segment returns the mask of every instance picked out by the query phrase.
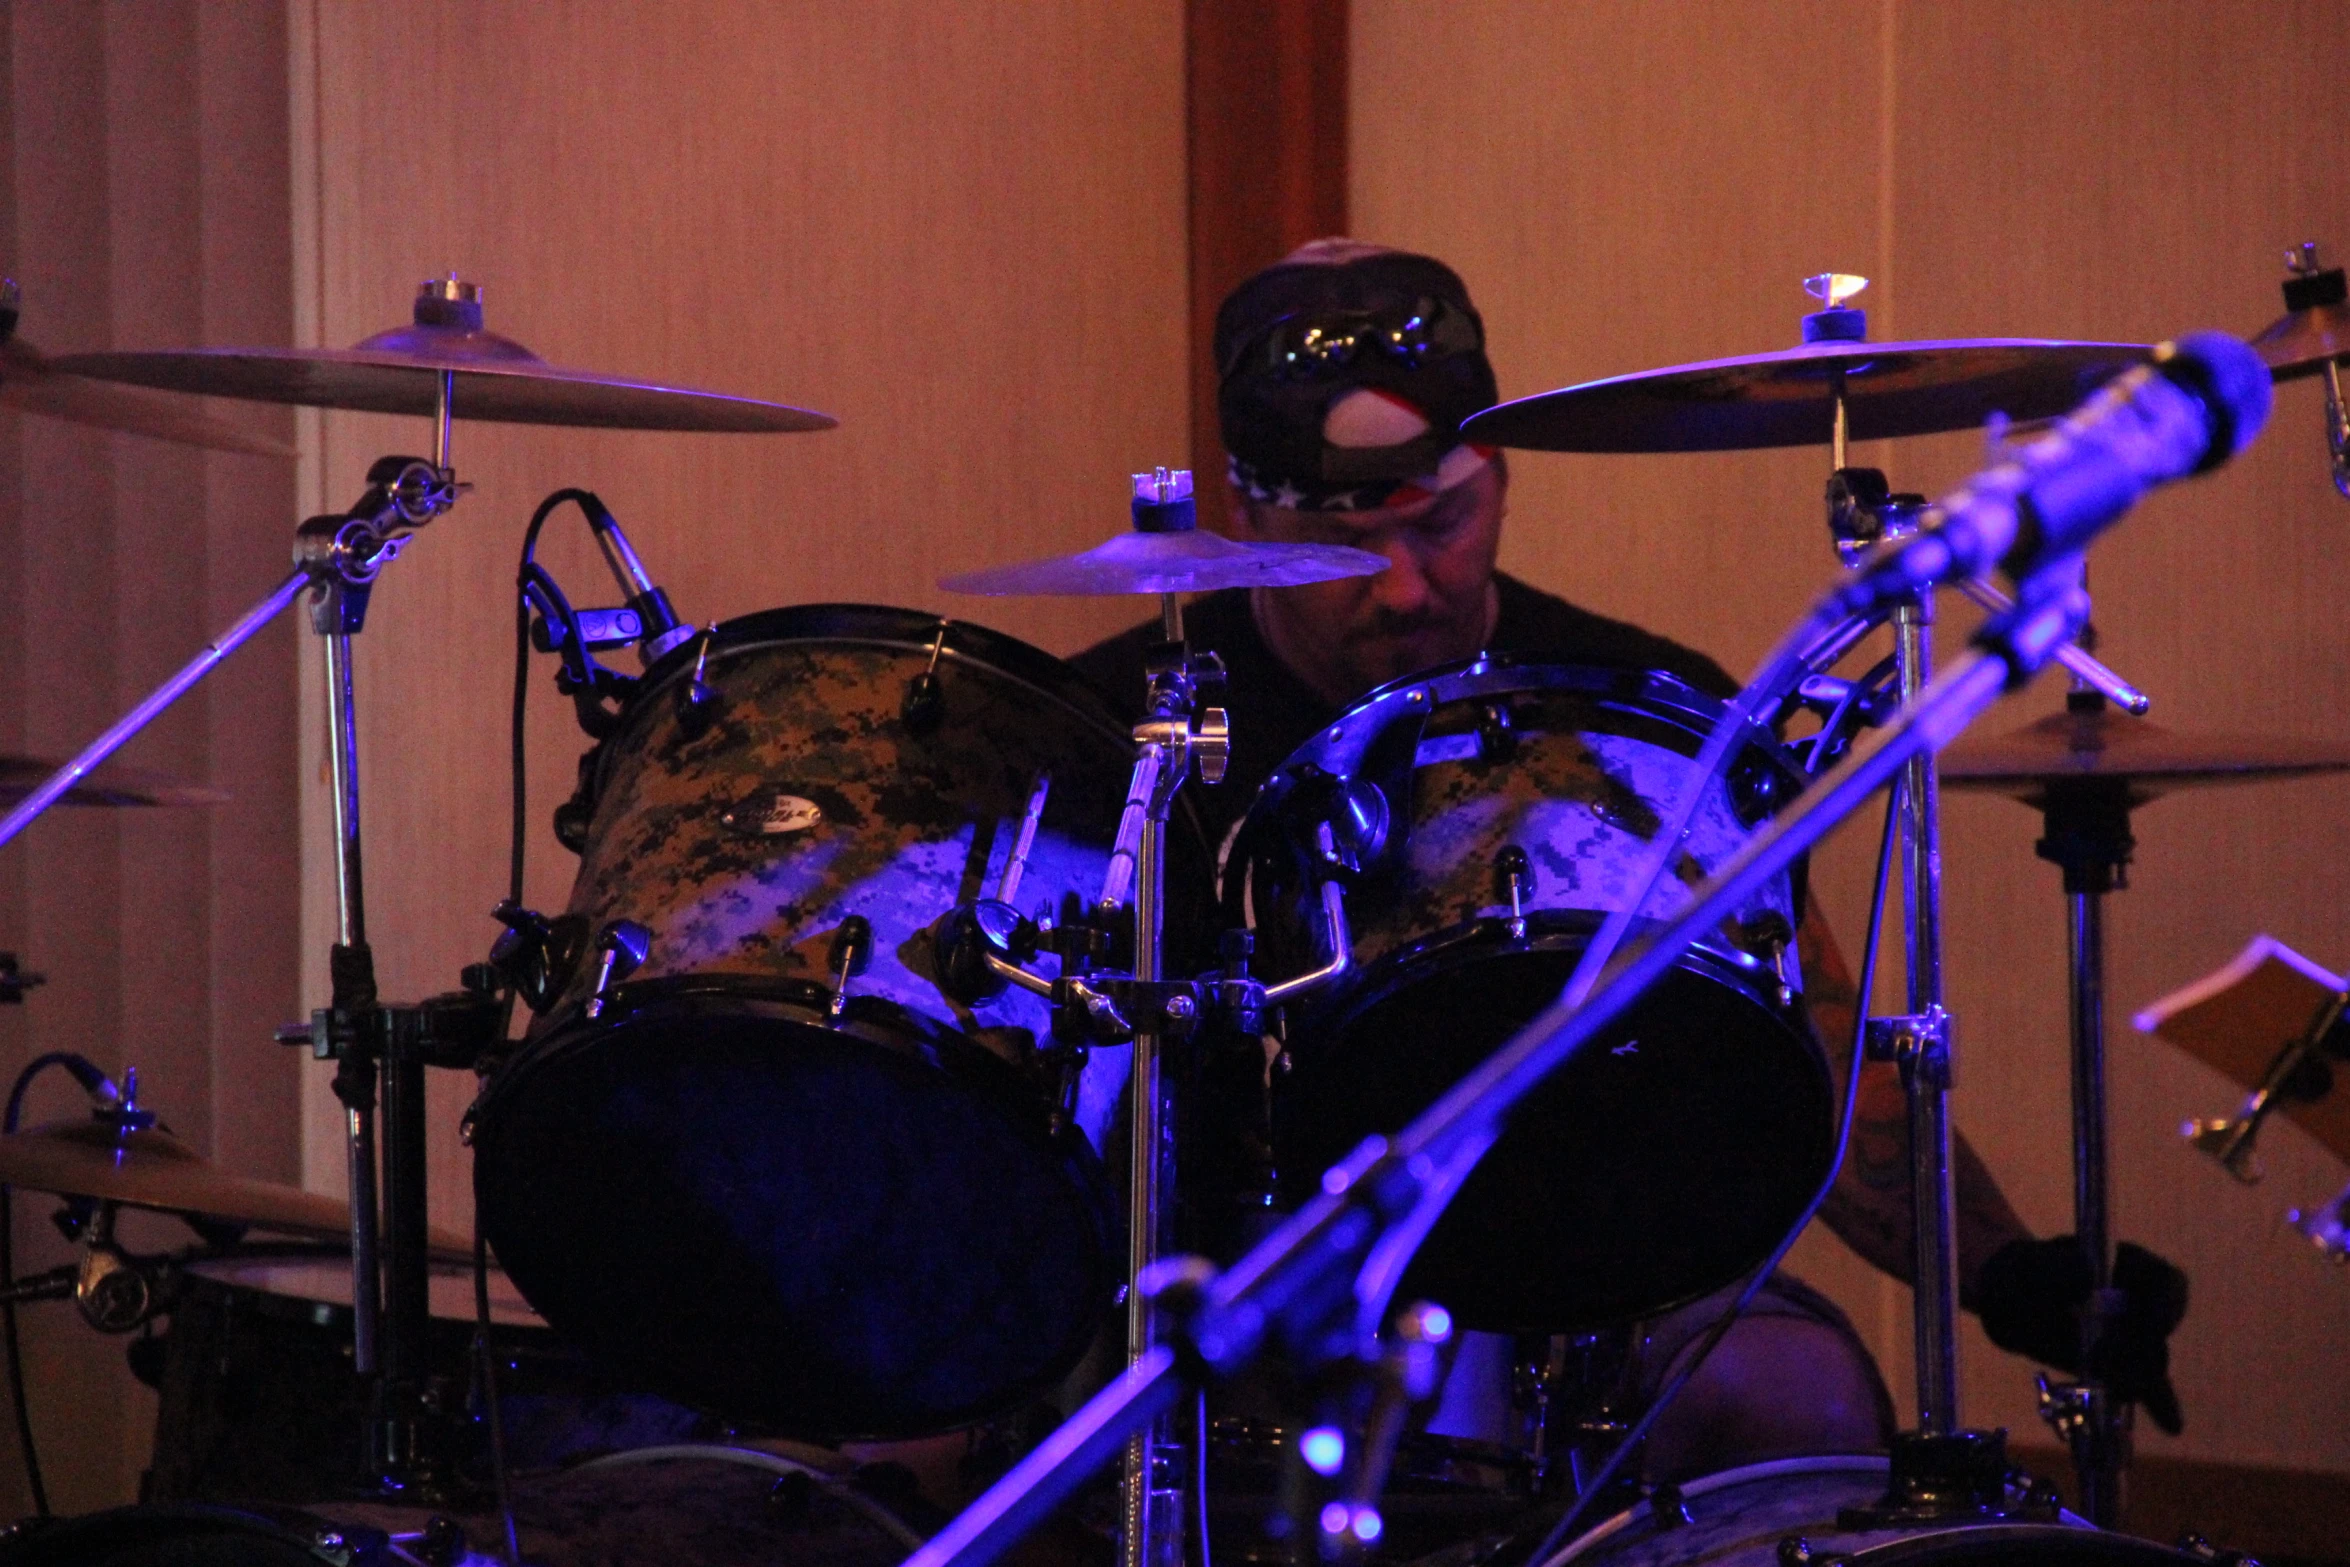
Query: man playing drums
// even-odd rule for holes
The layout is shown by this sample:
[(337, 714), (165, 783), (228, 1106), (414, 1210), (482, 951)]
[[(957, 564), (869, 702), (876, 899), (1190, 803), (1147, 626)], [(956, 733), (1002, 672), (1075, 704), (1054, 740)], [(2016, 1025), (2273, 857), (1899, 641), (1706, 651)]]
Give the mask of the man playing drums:
[[(1310, 243), (1237, 287), (1219, 310), (1215, 338), (1222, 424), (1240, 538), (1349, 545), (1386, 556), (1384, 573), (1296, 588), (1208, 594), (1187, 609), (1189, 638), (1224, 659), (1233, 744), (1227, 781), (1191, 797), (1224, 852), (1258, 788), (1288, 756), (1376, 686), (1481, 653), (1670, 674), (1715, 697), (1734, 695), (1738, 684), (1708, 657), (1634, 626), (1589, 612), (1495, 570), (1509, 487), (1502, 454), (1461, 443), (1460, 422), (1497, 399), (1480, 320), (1459, 277), (1436, 260), (1341, 238)], [(1842, 1312), (1784, 1272), (1774, 1277), (1656, 1426), (1645, 1462), (1650, 1479), (1680, 1477), (1783, 1455), (1882, 1449), (1893, 1431), (1893, 1406), (1875, 1362)], [(2069, 1367), (2089, 1275), (2069, 1237), (2036, 1241), (1963, 1138), (1954, 1165), (1963, 1300), (2004, 1348)], [(1849, 1156), (1821, 1216), (1863, 1258), (1898, 1279), (1912, 1271), (1906, 1101), (1892, 1066), (1864, 1068)], [(2124, 1245), (2116, 1283), (2130, 1296), (2103, 1372), (2110, 1387), (2174, 1431), (2179, 1411), (2167, 1378), (2167, 1336), (2185, 1310), (2185, 1277), (2147, 1251)], [(1633, 1417), (1732, 1302), (1736, 1286), (1635, 1326), (1627, 1364), (1612, 1390), (1619, 1418)], [(1508, 1340), (1470, 1333), (1431, 1430), (1507, 1440)], [(1798, 930), (1807, 1012), (1841, 1073), (1858, 1006), (1845, 963), (1815, 909)], [(1137, 691), (1156, 622), (1103, 642), (1073, 661), (1111, 693)]]

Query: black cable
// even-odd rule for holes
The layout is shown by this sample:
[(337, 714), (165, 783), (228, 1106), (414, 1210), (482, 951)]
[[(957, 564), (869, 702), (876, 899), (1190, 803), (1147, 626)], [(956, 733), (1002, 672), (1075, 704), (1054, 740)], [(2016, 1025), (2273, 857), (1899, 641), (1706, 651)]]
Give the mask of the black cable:
[(1890, 869), (1902, 791), (1898, 779), (1889, 787), (1862, 965), (1856, 988), (1856, 1019), (1843, 1105), (1831, 1165), (1810, 1201), (1768, 1258), (1754, 1271), (1729, 1309), (1714, 1323), (1686, 1363), (1666, 1380), (1649, 1406), (1597, 1474), (1526, 1559), (1527, 1567), (1545, 1567), (1617, 1476), (1660, 1417), (1723, 1340), (1821, 1208), (1841, 1173), (1855, 1116), (1859, 1081), (1865, 1058), (1867, 1021), (1879, 953), (1888, 873)]
[[(25, 1383), (16, 1305), (12, 1300), (0, 1301), (0, 1340), (4, 1345), (10, 1400), (30, 1493), (37, 1516), (45, 1520), (52, 1515), (35, 1443)], [(113, 1091), (110, 1078), (86, 1058), (72, 1052), (54, 1051), (39, 1055), (22, 1069), (15, 1081), (0, 1119), (0, 1131), (12, 1135), (18, 1128), (23, 1102), (34, 1077), (49, 1066), (66, 1066), (90, 1095)], [(13, 1249), (13, 1188), (0, 1184), (0, 1291), (15, 1285)]]
[(563, 631), (567, 642), (577, 639), (576, 623), (551, 578), (535, 564), (535, 550), (543, 525), (557, 508), (566, 503), (579, 503), (583, 509), (596, 498), (589, 491), (569, 486), (554, 492), (541, 502), (528, 523), (521, 546), (516, 579), (516, 654), (511, 723), (512, 810), (509, 867), (509, 898), (518, 905), (523, 900), (527, 833), (526, 719), (530, 645), (531, 598), (527, 590), (534, 582), (550, 592), (565, 611)]

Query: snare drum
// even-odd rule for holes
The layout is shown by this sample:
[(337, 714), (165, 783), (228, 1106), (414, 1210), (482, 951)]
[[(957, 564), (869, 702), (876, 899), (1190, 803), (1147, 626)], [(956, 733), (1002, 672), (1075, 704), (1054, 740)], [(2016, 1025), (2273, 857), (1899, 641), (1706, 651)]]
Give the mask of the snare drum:
[[(1262, 973), (1299, 974), (1322, 964), (1318, 827), (1330, 823), (1348, 883), (1353, 972), (1294, 1012), (1274, 1075), (1274, 1148), (1285, 1196), (1299, 1201), (1369, 1133), (1394, 1133), (1555, 998), (1601, 920), (1624, 904), (1724, 705), (1665, 674), (1480, 659), (1381, 688), (1300, 749), (1269, 779), (1244, 824), (1225, 877), (1228, 911), (1256, 927)], [(1446, 1303), (1465, 1326), (1507, 1332), (1578, 1331), (1660, 1311), (1725, 1284), (1761, 1261), (1794, 1220), (1829, 1167), (1835, 1104), (1824, 1057), (1802, 1014), (1792, 940), (1801, 895), (1780, 876), (1522, 1105), (1432, 1232), (1401, 1288)], [(1708, 791), (1683, 848), (1640, 913), (1650, 922), (1677, 914), (1692, 886), (1737, 850), (1801, 780), (1770, 733), (1752, 728)]]
[[(591, 1015), (593, 959), (476, 1107), (476, 1195), (487, 1235), (522, 1291), (566, 1337), (689, 1403), (806, 1438), (891, 1438), (945, 1431), (1008, 1411), (1054, 1386), (1076, 1363), (1110, 1308), (1121, 1276), (1120, 1229), (1096, 1147), (1125, 1083), (1127, 1047), (1056, 1051), (1046, 1003), (1016, 988), (972, 1008), (948, 999), (935, 980), (932, 929), (957, 904), (998, 896), (1019, 850), (1017, 906), (1131, 929), (1131, 913), (1097, 917), (1131, 765), (1131, 734), (1107, 702), (1067, 665), (1003, 635), (907, 610), (827, 605), (751, 615), (677, 650), (649, 673), (593, 767), (595, 803), (569, 913), (592, 928), (623, 917), (652, 929), (648, 960)], [(1172, 859), (1203, 885), (1205, 852), (1185, 817), (1168, 836)]]

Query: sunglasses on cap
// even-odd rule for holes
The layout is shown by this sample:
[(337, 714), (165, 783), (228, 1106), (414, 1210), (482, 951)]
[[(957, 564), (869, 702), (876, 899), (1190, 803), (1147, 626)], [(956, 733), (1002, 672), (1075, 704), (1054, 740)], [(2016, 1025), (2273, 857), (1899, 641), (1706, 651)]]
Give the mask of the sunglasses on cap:
[(1335, 311), (1286, 315), (1234, 351), (1219, 372), (1227, 380), (1254, 360), (1276, 379), (1299, 382), (1330, 378), (1375, 355), (1414, 370), (1456, 354), (1479, 352), (1485, 343), (1476, 317), (1430, 295), (1411, 304), (1364, 311)]

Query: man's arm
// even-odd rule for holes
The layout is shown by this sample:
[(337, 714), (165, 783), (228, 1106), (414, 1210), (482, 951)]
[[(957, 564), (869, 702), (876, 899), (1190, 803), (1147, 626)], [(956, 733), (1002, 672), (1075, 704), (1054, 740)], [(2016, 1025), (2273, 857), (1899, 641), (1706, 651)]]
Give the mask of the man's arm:
[[(1894, 1064), (1873, 1062), (1862, 1067), (1847, 1160), (1821, 1212), (1831, 1229), (1868, 1262), (1897, 1279), (1915, 1283), (1907, 1097)], [(1954, 1188), (1961, 1300), (1970, 1310), (1979, 1308), (1977, 1287), (1983, 1265), (2004, 1244), (2031, 1236), (1979, 1157), (1953, 1128)], [(1798, 938), (1808, 1010), (1826, 1050), (1838, 1093), (1842, 1092), (1860, 1007), (1854, 979), (1815, 902), (1807, 909)]]

